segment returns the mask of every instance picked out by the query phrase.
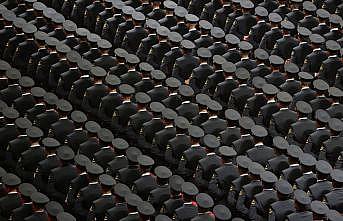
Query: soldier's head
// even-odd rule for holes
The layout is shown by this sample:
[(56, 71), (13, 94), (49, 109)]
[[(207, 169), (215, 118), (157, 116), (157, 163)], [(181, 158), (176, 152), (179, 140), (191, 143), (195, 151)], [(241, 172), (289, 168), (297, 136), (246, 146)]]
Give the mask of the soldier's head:
[(256, 162), (250, 162), (248, 168), (249, 175), (252, 181), (253, 180), (260, 180), (260, 176), (264, 171), (265, 173), (265, 171), (264, 167), (260, 164)]
[(239, 125), (239, 120), (241, 117), (240, 113), (237, 111), (233, 109), (226, 109), (225, 112), (225, 117), (227, 121), (228, 127), (237, 126)]
[(5, 185), (7, 193), (12, 192), (16, 192), (18, 188), (21, 183), (21, 179), (16, 175), (12, 173), (6, 173), (6, 174), (2, 176), (2, 181)]
[(122, 10), (122, 13), (124, 18), (126, 22), (128, 21), (132, 21), (132, 15), (135, 11), (135, 9), (130, 6), (125, 6), (127, 5), (123, 6), (121, 10)]
[(303, 10), (302, 9), (302, 2), (304, 1), (300, 0), (291, 0), (290, 3), (290, 7), (292, 10), (297, 9)]
[(120, 85), (119, 86), (119, 91), (121, 95), (122, 95), (124, 100), (130, 101), (131, 100), (131, 96), (135, 93), (135, 89), (131, 86), (127, 84), (122, 84)]
[(229, 34), (225, 35), (225, 40), (227, 44), (228, 49), (232, 49), (237, 48), (239, 43), (240, 43), (240, 39), (236, 36), (233, 34)]
[(87, 135), (89, 138), (96, 137), (97, 137), (97, 133), (101, 128), (99, 124), (94, 121), (87, 121), (84, 126), (85, 130), (87, 131)]
[(303, 117), (307, 118), (312, 112), (312, 108), (311, 105), (304, 101), (299, 101), (297, 102), (296, 103), (296, 110), (298, 114), (299, 119), (300, 118), (305, 118)]
[(299, 160), (301, 167), (303, 173), (305, 173), (309, 172), (314, 171), (315, 166), (316, 164), (316, 160), (312, 155), (307, 153), (304, 153), (299, 156)]
[(30, 143), (33, 144), (38, 143), (38, 142), (41, 138), (42, 136), (43, 138), (43, 131), (39, 128), (35, 126), (31, 126), (30, 128), (26, 129), (26, 133), (30, 140)]
[(152, 19), (147, 19), (145, 24), (145, 28), (149, 33), (150, 34), (156, 33), (157, 30), (160, 25), (156, 20)]
[(280, 70), (284, 64), (284, 59), (276, 55), (272, 55), (269, 57), (269, 61), (273, 72), (276, 72)]
[(162, 118), (164, 125), (168, 126), (169, 125), (173, 125), (175, 118), (176, 120), (177, 114), (174, 110), (173, 110), (169, 108), (166, 108), (162, 110)]
[(62, 165), (62, 166), (70, 164), (73, 164), (74, 160), (74, 155), (75, 157), (74, 151), (68, 146), (64, 145), (59, 147), (56, 152), (58, 157), (59, 157), (60, 161)]
[(215, 71), (219, 71), (222, 70), (222, 65), (226, 62), (227, 62), (225, 58), (220, 55), (214, 55), (213, 58), (213, 67)]
[(325, 203), (318, 200), (315, 200), (311, 202), (310, 207), (312, 211), (313, 215), (313, 220), (324, 220), (326, 214), (329, 212), (329, 208)]
[(137, 208), (141, 203), (142, 205), (143, 201), (137, 194), (131, 193), (127, 193), (125, 196), (125, 201), (129, 212), (137, 212)]
[(18, 188), (18, 191), (21, 195), (21, 199), (25, 202), (23, 203), (28, 203), (32, 202), (30, 197), (33, 193), (37, 192), (37, 190), (32, 184), (28, 183), (21, 183)]
[(151, 172), (151, 169), (155, 162), (154, 161), (151, 157), (142, 154), (142, 155), (137, 156), (137, 160), (139, 165), (139, 169), (141, 174), (147, 173)]
[(164, 72), (160, 70), (152, 70), (150, 74), (151, 75), (151, 79), (153, 80), (155, 87), (158, 86), (162, 86), (163, 83), (166, 78), (166, 76)]
[(168, 0), (166, 1), (164, 1), (163, 4), (166, 14), (166, 16), (172, 16), (174, 15), (174, 11), (177, 6), (177, 5), (174, 1)]
[(116, 92), (118, 88), (121, 83), (120, 77), (119, 79), (116, 75), (107, 75), (105, 78), (105, 82), (108, 87), (109, 87), (112, 92)]
[(162, 103), (158, 102), (151, 102), (149, 106), (150, 111), (153, 115), (155, 117), (160, 117), (162, 116), (162, 112), (165, 108), (165, 107)]
[(257, 6), (255, 9), (255, 14), (257, 21), (264, 20), (266, 20), (268, 17), (268, 13), (267, 9), (261, 6)]
[(109, 129), (105, 128), (101, 128), (97, 133), (97, 135), (99, 139), (99, 144), (103, 147), (111, 148), (112, 142), (113, 138), (114, 140), (114, 136), (113, 134)]
[(288, 108), (288, 107), (291, 103), (293, 98), (292, 97), (289, 93), (283, 91), (278, 93), (277, 93), (276, 97), (278, 102), (279, 107), (282, 108)]
[(311, 34), (309, 37), (311, 44), (311, 45), (313, 49), (320, 48), (325, 41), (325, 38), (322, 36), (318, 34)]
[(57, 110), (60, 118), (65, 117), (67, 117), (69, 114), (73, 109), (73, 108), (69, 101), (62, 99), (61, 99), (57, 101)]
[(335, 104), (339, 102), (343, 96), (343, 91), (340, 89), (336, 87), (330, 87), (328, 90), (329, 97), (331, 98), (333, 102), (332, 104)]
[(200, 31), (202, 36), (208, 36), (208, 35), (212, 29), (213, 28), (212, 24), (205, 20), (201, 20), (199, 21), (199, 25)]
[(206, 134), (203, 138), (201, 143), (202, 143), (205, 148), (207, 153), (211, 153), (214, 154), (214, 151), (220, 146), (220, 142), (218, 138), (215, 136), (211, 134)]
[(240, 85), (245, 85), (250, 77), (250, 73), (249, 72), (246, 68), (240, 67), (238, 68), (237, 68), (235, 72), (235, 76), (237, 80)]
[(186, 23), (189, 30), (196, 29), (196, 27), (199, 21), (199, 19), (196, 15), (192, 14), (190, 14), (190, 13), (186, 15), (185, 18), (187, 23)]
[(174, 10), (174, 11), (176, 17), (177, 23), (183, 22), (185, 21), (185, 17), (188, 13), (187, 9), (183, 8), (185, 7), (180, 6), (176, 6)]
[(235, 157), (236, 157), (237, 153), (233, 148), (233, 147), (224, 146), (220, 146), (218, 149), (218, 151), (222, 159), (223, 163), (231, 163)]
[(28, 119), (23, 117), (20, 117), (15, 120), (15, 125), (19, 133), (19, 134), (24, 135), (26, 134), (26, 129), (30, 128), (32, 126), (32, 122)]
[(295, 29), (295, 25), (291, 22), (286, 20), (283, 20), (281, 23), (281, 25), (284, 37), (285, 36), (290, 35), (294, 30)]
[(329, 118), (328, 125), (330, 130), (331, 136), (338, 136), (343, 130), (343, 123), (340, 119), (336, 118), (331, 118), (330, 120)]
[(272, 14), (271, 12), (268, 16), (268, 18), (272, 28), (274, 28), (279, 27), (281, 20), (282, 22), (282, 17), (277, 13), (272, 12)]
[(115, 199), (116, 203), (124, 203), (125, 201), (125, 197), (126, 195), (131, 193), (131, 189), (126, 185), (122, 183), (119, 183), (119, 182), (114, 186), (113, 190), (114, 190)]
[(209, 102), (208, 100), (207, 106), (210, 117), (213, 116), (218, 116), (219, 112), (222, 111), (223, 108), (221, 104), (218, 102), (214, 100), (210, 100)]
[(169, 94), (169, 96), (177, 95), (176, 96), (179, 94), (177, 92), (179, 87), (181, 84), (180, 80), (177, 80), (179, 79), (172, 77), (170, 77), (165, 80), (165, 83), (168, 88)]
[(298, 164), (299, 162), (299, 158), (302, 153), (303, 155), (303, 152), (301, 148), (299, 146), (291, 144), (287, 148), (287, 152), (288, 160), (290, 165), (293, 164)]
[(77, 52), (73, 50), (71, 51), (66, 54), (66, 58), (69, 66), (69, 68), (77, 69), (78, 65), (78, 62), (82, 59), (80, 54)]
[(240, 11), (241, 10), (240, 1), (241, 0), (233, 0), (232, 3), (232, 9), (235, 11)]
[(263, 171), (260, 175), (260, 176), (262, 183), (264, 189), (271, 189), (273, 188), (275, 184), (278, 180), (277, 176), (272, 172), (268, 171)]
[(236, 161), (238, 168), (240, 174), (243, 175), (247, 175), (250, 162), (251, 163), (252, 163), (251, 159), (246, 156), (242, 155), (238, 155), (240, 156), (237, 156)]
[(61, 145), (60, 142), (55, 139), (50, 137), (45, 137), (47, 138), (43, 138), (41, 142), (45, 149), (46, 156), (47, 155), (56, 153), (56, 149)]
[(242, 9), (242, 12), (245, 14), (247, 14), (251, 12), (251, 11), (254, 7), (254, 3), (249, 0), (243, 0), (245, 1), (240, 1), (240, 5)]
[(317, 160), (315, 167), (317, 178), (319, 180), (326, 180), (329, 176), (331, 173), (333, 169), (332, 167), (327, 161), (323, 160), (319, 160), (318, 162)]
[(124, 156), (126, 152), (126, 151), (129, 147), (129, 145), (127, 141), (121, 138), (116, 138), (112, 140), (112, 146), (114, 149), (114, 151), (118, 157), (119, 156), (121, 155)]
[(326, 48), (330, 56), (339, 55), (341, 48), (341, 47), (338, 42), (333, 40), (329, 40), (327, 41), (326, 42)]
[(271, 84), (267, 84), (269, 83), (263, 85), (262, 90), (265, 96), (268, 100), (273, 100), (278, 92), (279, 92), (279, 89), (275, 86)]
[(195, 98), (196, 102), (197, 103), (199, 107), (199, 111), (207, 112), (207, 105), (208, 101), (210, 101), (211, 100), (209, 96), (206, 94), (198, 93), (200, 94), (197, 94)]
[(330, 116), (326, 110), (322, 109), (318, 109), (318, 111), (317, 109), (314, 115), (314, 117), (316, 121), (318, 129), (319, 128), (326, 127), (327, 124), (331, 117)]
[(168, 37), (168, 41), (170, 45), (172, 48), (175, 47), (179, 47), (182, 40), (183, 39), (181, 35), (177, 32), (169, 32)]
[(181, 43), (182, 51), (184, 55), (187, 54), (191, 54), (193, 49), (195, 49), (195, 45), (192, 41), (186, 40), (182, 40)]
[(79, 175), (80, 174), (87, 171), (86, 168), (87, 165), (91, 163), (90, 159), (86, 156), (82, 154), (77, 154), (76, 156), (75, 154), (74, 161), (76, 166), (78, 170)]
[(337, 169), (333, 169), (330, 174), (330, 176), (332, 179), (332, 183), (334, 188), (342, 188), (343, 186), (343, 175), (342, 170)]
[(305, 27), (298, 27), (297, 30), (298, 34), (298, 38), (300, 42), (309, 42), (309, 36), (313, 33), (310, 30)]
[(155, 174), (157, 178), (157, 182), (159, 185), (163, 185), (168, 184), (169, 179), (172, 177), (172, 171), (168, 168), (164, 166), (157, 166), (154, 170), (154, 174)]
[(31, 194), (31, 200), (33, 204), (32, 203), (32, 207), (33, 211), (39, 211), (43, 210), (46, 204), (50, 201), (48, 197), (42, 193), (38, 192), (35, 192)]
[(188, 122), (187, 118), (180, 116), (178, 116), (174, 121), (176, 129), (177, 134), (184, 134), (186, 133), (188, 128), (190, 125), (189, 120)]
[(145, 15), (143, 13), (139, 12), (135, 12), (132, 14), (133, 22), (134, 26), (137, 27), (142, 27), (143, 23), (145, 20)]
[(182, 198), (185, 202), (192, 202), (195, 198), (196, 196), (199, 192), (198, 188), (192, 183), (190, 182), (183, 182), (181, 186)]
[(153, 9), (159, 9), (161, 4), (161, 1), (159, 0), (152, 0)]
[(47, 7), (44, 3), (36, 1), (36, 2), (33, 3), (33, 5), (34, 13), (35, 17), (41, 17), (43, 16), (43, 12)]
[(142, 201), (138, 206), (137, 209), (141, 220), (146, 221), (150, 220), (153, 216), (155, 214), (155, 210), (154, 206), (150, 203), (146, 201)]
[(103, 194), (107, 193), (111, 193), (111, 191), (113, 187), (116, 183), (116, 182), (112, 176), (105, 174), (103, 174), (99, 176), (99, 182), (101, 186), (101, 190)]
[(137, 109), (139, 110), (144, 109), (148, 106), (151, 101), (151, 99), (149, 95), (143, 92), (139, 92), (135, 94), (135, 100), (137, 105)]
[(196, 197), (196, 202), (198, 206), (198, 209), (200, 213), (205, 213), (211, 210), (214, 205), (214, 202), (211, 196), (205, 193), (198, 193)]
[(217, 27), (213, 27), (211, 30), (211, 35), (213, 39), (214, 42), (217, 43), (221, 43), (223, 42), (225, 37), (225, 33), (221, 28)]
[(244, 116), (242, 117), (238, 120), (241, 131), (241, 134), (250, 134), (251, 129), (255, 124), (255, 122), (251, 118), (247, 116)]
[(309, 15), (314, 15), (317, 9), (316, 5), (314, 4), (312, 3), (314, 2), (308, 1), (304, 1), (302, 5), (304, 14), (306, 15), (304, 16)]
[(330, 16), (330, 13), (326, 10), (322, 8), (318, 9), (317, 8), (316, 13), (317, 17), (319, 21), (319, 23), (321, 23), (328, 24)]
[(268, 133), (268, 131), (262, 126), (258, 125), (254, 125), (251, 129), (251, 133), (254, 139), (255, 143), (255, 144), (259, 144), (259, 143), (263, 144), (264, 139), (267, 137)]
[(307, 193), (302, 190), (298, 189), (297, 188), (294, 192), (295, 207), (298, 212), (308, 211), (307, 210), (307, 209), (311, 202), (311, 198), (309, 197)]
[(197, 126), (191, 125), (188, 129), (188, 133), (191, 139), (192, 146), (194, 144), (198, 144), (200, 142), (200, 138), (204, 136), (204, 130)]
[(293, 193), (293, 189), (290, 183), (285, 180), (280, 180), (275, 183), (275, 187), (274, 187), (277, 192), (278, 199), (281, 200), (286, 200), (291, 198)]
[(341, 29), (342, 27), (342, 22), (343, 24), (342, 17), (336, 14), (331, 14), (329, 18), (330, 26), (332, 31), (337, 31)]

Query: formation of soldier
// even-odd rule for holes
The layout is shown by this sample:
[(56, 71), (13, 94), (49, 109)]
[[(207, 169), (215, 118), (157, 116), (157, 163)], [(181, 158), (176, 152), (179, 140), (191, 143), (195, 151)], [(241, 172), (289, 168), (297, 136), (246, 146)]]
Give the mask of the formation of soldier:
[(242, 220), (273, 221), (343, 220), (343, 49), (343, 3), (339, 0), (211, 0), (127, 0), (1, 0), (0, 9), (0, 220), (51, 221), (98, 220), (127, 221), (238, 221)]

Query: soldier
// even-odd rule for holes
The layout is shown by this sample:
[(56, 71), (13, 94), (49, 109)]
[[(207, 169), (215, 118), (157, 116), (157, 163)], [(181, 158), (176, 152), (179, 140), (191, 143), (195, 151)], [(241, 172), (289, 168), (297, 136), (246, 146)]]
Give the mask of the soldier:
[(134, 12), (132, 15), (133, 22), (134, 26), (134, 28), (128, 31), (127, 31), (122, 44), (122, 48), (126, 50), (129, 54), (130, 53), (136, 54), (137, 51), (140, 43), (142, 39), (146, 38), (148, 36), (148, 32), (142, 27), (142, 22), (145, 21), (145, 17), (142, 13), (138, 12)]
[(253, 199), (252, 199), (250, 208), (249, 209), (249, 216), (254, 216), (258, 220), (262, 220), (267, 219), (267, 214), (271, 204), (277, 201), (277, 194), (275, 190), (273, 189), (273, 185), (277, 182), (277, 178), (272, 172), (268, 171), (265, 171), (260, 174), (260, 176), (262, 183), (262, 190), (258, 193), (253, 195)]
[(121, 46), (124, 38), (127, 31), (128, 31), (135, 27), (134, 26), (132, 19), (132, 14), (133, 14), (135, 10), (132, 7), (128, 6), (123, 6), (122, 11), (124, 19), (122, 23), (120, 23), (117, 29), (117, 32), (116, 32), (113, 44), (114, 48), (117, 48)]
[(115, 184), (115, 180), (110, 176), (106, 174), (103, 174), (99, 176), (99, 182), (101, 185), (101, 191), (102, 195), (97, 199), (93, 202), (91, 209), (90, 207), (90, 212), (87, 219), (91, 219), (89, 220), (95, 219), (100, 220), (104, 220), (105, 213), (107, 209), (111, 208), (112, 206), (115, 202), (114, 196), (112, 196), (111, 191), (112, 188)]
[(282, 18), (279, 14), (272, 12), (274, 13), (270, 13), (268, 17), (271, 26), (271, 30), (266, 32), (265, 33), (259, 45), (259, 47), (265, 50), (269, 53), (271, 52), (274, 47), (275, 44), (278, 39), (282, 38), (282, 36), (283, 36), (281, 31), (279, 28), (279, 24), (282, 20)]
[(291, 197), (291, 195), (293, 192), (292, 186), (286, 181), (284, 180), (280, 180), (275, 183), (275, 188), (278, 194), (278, 201), (275, 202), (271, 204), (269, 215), (269, 220), (284, 220), (287, 216), (288, 215), (294, 212), (295, 212), (294, 203), (294, 202)]
[(177, 4), (175, 2), (171, 1), (164, 1), (163, 4), (166, 14), (164, 18), (162, 18), (159, 20), (158, 21), (161, 25), (167, 27), (169, 30), (172, 26), (173, 28), (177, 23), (176, 19), (174, 15), (174, 11), (177, 6)]
[(175, 63), (177, 59), (183, 55), (182, 52), (182, 50), (180, 48), (180, 43), (182, 40), (182, 36), (177, 32), (170, 32), (168, 36), (168, 40), (171, 47), (171, 50), (165, 54), (162, 60), (160, 68), (167, 76), (171, 76), (172, 74), (173, 68)]
[(292, 213), (287, 216), (287, 220), (291, 220), (304, 219), (312, 219), (313, 215), (312, 212), (308, 211), (307, 208), (311, 202), (311, 200), (309, 196), (303, 191), (298, 189), (294, 191), (294, 200), (296, 212)]
[(181, 36), (185, 35), (188, 31), (188, 28), (186, 24), (185, 23), (185, 17), (188, 13), (188, 12), (185, 8), (181, 6), (177, 6), (174, 10), (174, 12), (176, 19), (176, 25), (170, 28), (171, 32), (172, 31), (178, 32)]
[(156, 69), (159, 69), (164, 55), (166, 53), (171, 50), (170, 46), (167, 41), (167, 38), (169, 34), (169, 29), (163, 26), (159, 26), (161, 27), (158, 27), (156, 33), (157, 31), (158, 39), (158, 43), (152, 46), (149, 53), (148, 54), (146, 61), (150, 64)]
[(340, 212), (343, 210), (338, 206), (342, 203), (341, 200), (336, 198), (335, 196), (339, 195), (341, 190), (340, 191), (340, 186), (342, 186), (342, 174), (340, 170), (336, 169), (333, 169), (330, 175), (332, 177), (333, 181), (333, 190), (329, 193), (325, 195), (325, 198), (328, 205), (331, 209), (335, 209), (339, 212)]
[(242, 217), (248, 217), (249, 215), (249, 209), (254, 195), (261, 192), (262, 190), (262, 183), (260, 179), (260, 174), (261, 174), (265, 171), (263, 167), (258, 163), (254, 162), (250, 162), (248, 168), (250, 181), (249, 183), (242, 186), (241, 185), (241, 190), (238, 197), (236, 207), (237, 211), (241, 214)]
[(325, 40), (321, 35), (317, 34), (311, 34), (310, 36), (311, 46), (313, 51), (309, 54), (306, 57), (304, 63), (302, 67), (302, 71), (308, 72), (313, 74), (314, 73), (318, 73), (320, 69), (320, 67), (323, 61), (327, 59), (328, 56), (326, 54), (321, 48), (322, 42), (323, 44)]
[(273, 149), (263, 143), (265, 139), (265, 138), (268, 134), (267, 130), (263, 127), (258, 125), (254, 125), (251, 129), (251, 131), (255, 141), (255, 143), (254, 147), (248, 150), (247, 153), (248, 157), (253, 161), (258, 163), (265, 167), (268, 161), (274, 156)]
[(96, 66), (95, 66), (91, 68), (90, 73), (93, 75), (94, 79), (94, 85), (91, 87), (87, 88), (86, 93), (85, 91), (84, 97), (82, 102), (82, 106), (83, 110), (89, 114), (94, 117), (97, 116), (99, 107), (100, 105), (101, 99), (108, 94), (109, 90), (107, 86), (103, 84), (103, 79), (106, 75), (106, 71), (100, 67)]
[(113, 3), (109, 1), (105, 1), (103, 4), (104, 8), (104, 10), (100, 12), (97, 16), (97, 18), (94, 29), (94, 32), (99, 35), (102, 35), (103, 28), (105, 21), (113, 16), (114, 14), (112, 7), (113, 7)]
[(293, 37), (292, 38), (291, 34), (295, 28), (294, 24), (291, 22), (285, 21), (285, 20), (281, 22), (282, 31), (283, 33), (283, 37), (277, 40), (273, 50), (271, 53), (279, 56), (286, 60), (287, 59), (291, 58), (291, 54), (294, 47), (298, 46), (299, 42)]
[[(337, 55), (339, 50), (341, 49), (340, 45), (336, 42), (332, 40), (328, 40), (326, 43), (326, 48), (329, 54), (328, 59), (324, 60), (317, 76), (320, 79), (322, 79), (326, 81), (329, 85), (329, 86), (333, 86), (335, 82), (335, 78), (337, 74), (337, 70), (341, 68), (343, 65), (341, 59), (339, 59)], [(330, 74), (330, 73), (334, 73), (335, 74)]]
[(308, 54), (310, 54), (312, 51), (311, 46), (308, 41), (308, 37), (313, 33), (311, 31), (304, 27), (299, 27), (297, 28), (299, 45), (295, 47), (294, 46), (291, 56), (291, 61), (299, 66), (299, 67), (303, 65), (304, 61)]
[(253, 26), (250, 29), (248, 39), (250, 43), (255, 47), (253, 48), (258, 48), (259, 44), (261, 41), (265, 33), (271, 29), (270, 24), (266, 22), (266, 20), (268, 16), (268, 11), (264, 7), (258, 6), (255, 9), (255, 14), (257, 23)]
[(308, 187), (313, 200), (322, 200), (325, 194), (331, 192), (332, 188), (332, 183), (329, 181), (327, 179), (329, 175), (332, 171), (332, 167), (331, 166), (328, 162), (321, 160), (320, 160), (316, 162), (316, 168), (317, 182)]
[(256, 24), (256, 20), (255, 16), (251, 15), (250, 12), (251, 9), (254, 8), (254, 4), (252, 2), (248, 1), (243, 1), (245, 2), (240, 2), (240, 3), (242, 10), (242, 15), (235, 18), (235, 20), (231, 28), (230, 29), (230, 33), (236, 35), (238, 38), (242, 39), (243, 37), (248, 35), (250, 28)]
[(139, 57), (141, 61), (146, 61), (147, 58), (152, 46), (158, 44), (159, 40), (156, 34), (156, 31), (159, 26), (160, 28), (160, 24), (155, 20), (151, 19), (147, 19), (145, 26), (145, 30), (146, 28), (148, 32), (148, 36), (146, 38), (142, 39), (142, 41), (138, 48), (137, 52), (137, 56)]

